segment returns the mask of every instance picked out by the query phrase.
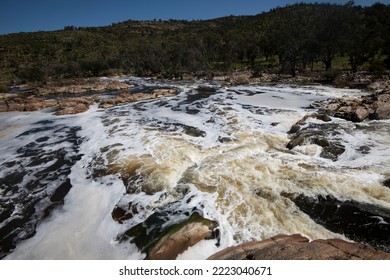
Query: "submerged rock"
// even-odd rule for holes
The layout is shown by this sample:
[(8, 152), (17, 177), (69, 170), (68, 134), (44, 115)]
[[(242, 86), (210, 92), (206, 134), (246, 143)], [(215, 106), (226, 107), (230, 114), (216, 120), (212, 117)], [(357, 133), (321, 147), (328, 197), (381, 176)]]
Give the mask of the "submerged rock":
[(383, 183), (383, 185), (389, 188), (390, 188), (390, 178), (388, 179), (386, 179)]
[[(172, 260), (189, 248), (204, 239), (211, 238), (215, 238), (217, 234), (216, 230), (217, 222), (205, 218), (195, 211), (189, 217), (180, 211), (173, 213), (170, 211), (158, 211), (153, 214), (144, 222), (133, 227), (125, 232), (120, 238), (122, 242), (131, 238), (131, 242), (135, 243), (139, 249), (147, 255), (145, 259), (156, 260)], [(184, 215), (185, 218), (173, 224), (169, 221), (175, 217), (179, 217)]]
[(377, 250), (370, 246), (357, 243), (351, 243), (339, 239), (317, 240), (312, 241), (298, 234), (293, 235), (278, 235), (266, 240), (250, 242), (233, 247), (227, 248), (209, 257), (208, 260), (390, 260), (390, 254)]

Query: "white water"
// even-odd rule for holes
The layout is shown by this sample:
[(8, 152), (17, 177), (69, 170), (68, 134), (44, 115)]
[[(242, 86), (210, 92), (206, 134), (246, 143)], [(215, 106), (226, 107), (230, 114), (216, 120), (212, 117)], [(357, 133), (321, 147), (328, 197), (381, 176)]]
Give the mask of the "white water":
[[(303, 193), (307, 195), (331, 195), (340, 200), (352, 199), (390, 208), (390, 190), (382, 186), (380, 182), (389, 177), (390, 155), (390, 121), (379, 121), (357, 125), (343, 120), (333, 119), (332, 123), (339, 124), (339, 135), (328, 137), (337, 140), (346, 145), (346, 152), (335, 162), (320, 157), (321, 147), (308, 143), (291, 151), (285, 148), (289, 140), (287, 132), (293, 124), (312, 111), (306, 109), (313, 101), (324, 100), (333, 96), (358, 95), (362, 92), (322, 87), (292, 87), (240, 86), (226, 89), (216, 86), (218, 92), (203, 99), (188, 101), (186, 97), (196, 94), (197, 85), (183, 84), (177, 86), (181, 91), (177, 97), (136, 103), (99, 111), (95, 105), (87, 112), (76, 116), (54, 117), (47, 112), (0, 114), (1, 125), (4, 132), (0, 140), (3, 148), (2, 161), (12, 156), (13, 138), (23, 132), (25, 128), (40, 120), (53, 119), (69, 126), (80, 126), (79, 136), (84, 139), (78, 152), (84, 156), (72, 168), (69, 177), (73, 186), (65, 198), (64, 205), (56, 208), (51, 216), (39, 225), (36, 234), (31, 238), (21, 242), (7, 258), (12, 259), (139, 259), (144, 257), (132, 243), (117, 243), (116, 238), (127, 229), (145, 220), (157, 208), (175, 201), (181, 201), (179, 208), (183, 210), (195, 208), (202, 209), (204, 217), (218, 221), (221, 234), (220, 248), (215, 246), (215, 240), (202, 241), (178, 257), (184, 259), (203, 259), (224, 248), (244, 241), (265, 239), (280, 233), (290, 234), (300, 233), (312, 239), (336, 237), (345, 238), (318, 225), (296, 207), (283, 193)], [(117, 203), (124, 205), (131, 203), (141, 210), (122, 225), (111, 219), (111, 213)], [(144, 179), (135, 184), (142, 192), (127, 194), (119, 173), (138, 174)], [(104, 161), (103, 165), (110, 167), (112, 175), (94, 179), (88, 176), (97, 163), (98, 157)], [(357, 151), (360, 146), (370, 146), (368, 155)], [(187, 127), (193, 127), (203, 132), (199, 134), (188, 131)], [(16, 145), (26, 145), (32, 139), (22, 139)], [(187, 187), (188, 191), (183, 197), (177, 189)], [(323, 123), (318, 120), (308, 119), (312, 123)], [(146, 81), (150, 87), (154, 82)], [(374, 124), (377, 129), (370, 129)]]

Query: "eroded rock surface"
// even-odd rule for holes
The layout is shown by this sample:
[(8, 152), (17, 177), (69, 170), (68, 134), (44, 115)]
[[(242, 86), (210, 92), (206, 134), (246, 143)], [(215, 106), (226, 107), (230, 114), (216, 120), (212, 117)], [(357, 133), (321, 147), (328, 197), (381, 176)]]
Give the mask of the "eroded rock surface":
[(173, 224), (169, 221), (173, 216), (181, 216), (187, 213), (165, 211), (157, 211), (149, 217), (146, 221), (131, 228), (124, 233), (120, 238), (121, 242), (129, 240), (137, 245), (141, 252), (146, 253), (146, 259), (155, 260), (174, 260), (180, 254), (203, 239), (215, 238), (217, 234), (215, 230), (217, 226), (217, 222), (202, 217), (198, 212), (194, 212), (189, 216)]
[(377, 250), (370, 246), (357, 243), (353, 243), (338, 239), (318, 240), (310, 241), (301, 235), (298, 234), (294, 235), (278, 235), (269, 239), (245, 243), (234, 247), (227, 248), (209, 257), (208, 260), (390, 260), (390, 254)]

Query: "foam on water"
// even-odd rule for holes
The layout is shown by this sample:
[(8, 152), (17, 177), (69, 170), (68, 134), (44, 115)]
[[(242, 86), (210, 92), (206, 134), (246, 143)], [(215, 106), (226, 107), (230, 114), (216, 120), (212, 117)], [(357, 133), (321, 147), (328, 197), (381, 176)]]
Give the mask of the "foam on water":
[[(61, 119), (61, 123), (81, 127), (78, 134), (82, 142), (78, 152), (84, 156), (71, 168), (69, 177), (73, 187), (65, 198), (64, 205), (53, 212), (50, 218), (40, 224), (35, 236), (19, 244), (9, 258), (20, 259), (131, 259), (144, 257), (133, 244), (117, 242), (117, 236), (133, 226), (143, 221), (164, 205), (174, 205), (178, 212), (197, 208), (206, 218), (218, 221), (220, 233), (219, 248), (214, 240), (203, 241), (184, 252), (178, 259), (205, 258), (217, 251), (244, 241), (264, 239), (279, 233), (291, 234), (300, 233), (312, 239), (337, 237), (346, 239), (346, 237), (328, 230), (316, 223), (296, 206), (289, 196), (296, 194), (332, 196), (342, 201), (351, 199), (390, 208), (390, 191), (379, 183), (389, 175), (390, 158), (388, 134), (390, 123), (385, 121), (355, 124), (335, 119), (331, 121), (340, 133), (327, 135), (330, 140), (339, 141), (347, 148), (337, 161), (320, 158), (322, 147), (307, 142), (291, 151), (285, 148), (289, 140), (287, 133), (293, 124), (312, 111), (306, 108), (314, 101), (321, 101), (333, 96), (357, 95), (362, 92), (317, 86), (307, 87), (273, 86), (239, 86), (226, 89), (216, 85), (158, 83), (158, 86), (177, 87), (181, 92), (175, 97), (129, 104), (104, 110), (93, 107), (86, 113)], [(136, 210), (131, 219), (119, 224), (112, 219), (111, 212), (116, 205), (132, 205)], [(42, 111), (21, 119), (16, 112), (9, 121), (22, 127), (50, 117)], [(155, 81), (131, 78), (131, 82), (156, 87)], [(8, 132), (0, 140), (10, 139), (22, 131), (17, 128), (18, 133)], [(196, 95), (200, 91), (199, 86), (208, 86), (207, 93)], [(322, 121), (309, 119), (310, 124), (322, 126)]]

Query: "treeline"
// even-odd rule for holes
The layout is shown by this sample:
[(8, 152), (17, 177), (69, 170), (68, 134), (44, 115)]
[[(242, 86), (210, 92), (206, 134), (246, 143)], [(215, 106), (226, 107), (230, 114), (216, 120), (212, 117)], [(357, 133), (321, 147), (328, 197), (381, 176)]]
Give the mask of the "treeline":
[(276, 9), (254, 16), (228, 17), (204, 21), (128, 21), (98, 28), (77, 28), (69, 25), (60, 31), (10, 34), (0, 36), (0, 81), (39, 81), (51, 78), (97, 76), (121, 73), (140, 75), (156, 75), (179, 76), (185, 73), (227, 71), (239, 68), (249, 68), (257, 72), (267, 69), (295, 75), (297, 71), (311, 71), (319, 68), (328, 71), (346, 66), (355, 73), (364, 65), (370, 71), (380, 73), (390, 68), (390, 5), (377, 3), (369, 7), (356, 6), (352, 0), (345, 5), (327, 4), (305, 4), (301, 3)]

